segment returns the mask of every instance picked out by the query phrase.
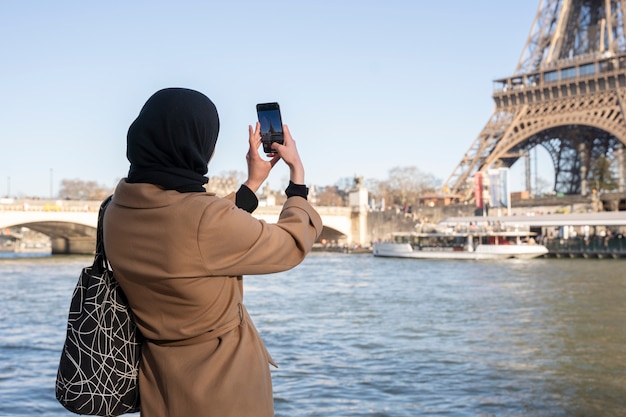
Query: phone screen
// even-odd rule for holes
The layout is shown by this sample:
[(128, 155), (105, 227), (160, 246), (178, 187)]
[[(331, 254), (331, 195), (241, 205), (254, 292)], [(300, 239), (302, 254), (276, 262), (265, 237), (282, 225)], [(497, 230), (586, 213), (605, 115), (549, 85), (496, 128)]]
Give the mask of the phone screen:
[(279, 104), (274, 102), (275, 103), (268, 103), (256, 104), (258, 117), (261, 127), (261, 135), (265, 153), (270, 153), (274, 152), (271, 148), (271, 143), (274, 142), (283, 143), (283, 136), (282, 121)]

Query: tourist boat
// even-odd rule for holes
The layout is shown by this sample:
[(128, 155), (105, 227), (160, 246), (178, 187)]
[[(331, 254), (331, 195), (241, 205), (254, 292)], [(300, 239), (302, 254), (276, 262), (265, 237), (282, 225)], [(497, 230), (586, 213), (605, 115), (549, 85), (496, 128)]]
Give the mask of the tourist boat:
[(522, 259), (531, 259), (548, 254), (548, 249), (544, 246), (535, 242), (534, 234), (528, 227), (518, 226), (512, 223), (485, 221), (455, 221), (443, 221), (432, 230), (407, 233), (394, 233), (390, 241), (373, 242), (373, 256), (382, 257), (411, 258), (422, 259), (455, 259), (478, 260), (515, 258)]

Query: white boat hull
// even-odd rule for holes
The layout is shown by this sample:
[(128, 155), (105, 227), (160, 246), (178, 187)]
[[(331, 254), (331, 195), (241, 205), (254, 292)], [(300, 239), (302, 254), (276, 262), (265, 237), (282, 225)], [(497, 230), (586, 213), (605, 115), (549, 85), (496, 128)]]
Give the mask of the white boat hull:
[(548, 250), (545, 246), (536, 244), (524, 244), (500, 245), (482, 244), (478, 245), (474, 251), (449, 249), (434, 250), (430, 248), (422, 250), (414, 250), (412, 246), (407, 243), (375, 242), (373, 246), (373, 255), (380, 257), (413, 258), (418, 259), (442, 259), (479, 260), (515, 258), (520, 259), (532, 259), (547, 254)]

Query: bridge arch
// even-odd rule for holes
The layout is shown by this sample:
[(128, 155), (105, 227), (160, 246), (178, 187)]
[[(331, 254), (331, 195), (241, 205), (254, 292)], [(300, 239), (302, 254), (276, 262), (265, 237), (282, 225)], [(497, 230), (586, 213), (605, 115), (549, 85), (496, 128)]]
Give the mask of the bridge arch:
[[(353, 228), (354, 214), (349, 207), (315, 207), (322, 218), (323, 222), (323, 229), (322, 234), (319, 239), (320, 243), (324, 239), (329, 242), (346, 243), (354, 243)], [(281, 207), (259, 207), (252, 215), (259, 219), (264, 220), (269, 223), (273, 223), (277, 222), (280, 213)]]
[(339, 244), (348, 242), (348, 235), (334, 228), (324, 225), (322, 232), (319, 238), (319, 242), (324, 243), (331, 243), (335, 242)]
[(80, 254), (90, 254), (94, 252), (97, 221), (97, 212), (30, 211), (17, 211), (3, 211), (0, 217), (0, 229), (19, 227), (26, 227), (49, 237), (52, 247), (52, 253), (59, 254), (65, 253)]

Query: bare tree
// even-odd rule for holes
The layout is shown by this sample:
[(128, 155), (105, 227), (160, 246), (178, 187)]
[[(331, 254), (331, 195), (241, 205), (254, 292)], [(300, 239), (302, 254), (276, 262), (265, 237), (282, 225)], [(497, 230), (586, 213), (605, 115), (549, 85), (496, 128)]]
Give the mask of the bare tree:
[(611, 165), (611, 161), (605, 156), (601, 156), (595, 160), (591, 168), (591, 177), (592, 185), (598, 192), (614, 190), (618, 188), (618, 181)]
[(374, 193), (378, 198), (383, 198), (390, 203), (404, 206), (414, 204), (419, 197), (427, 193), (431, 193), (435, 192), (442, 182), (431, 174), (424, 173), (414, 166), (407, 167), (395, 167), (391, 169), (387, 180), (381, 181), (368, 180), (368, 184), (375, 186)]
[(346, 206), (346, 200), (344, 196), (345, 192), (339, 190), (338, 186), (327, 186), (320, 188), (316, 195), (316, 204), (322, 206)]
[(104, 185), (99, 184), (94, 181), (85, 181), (78, 179), (63, 179), (61, 182), (61, 186), (58, 194), (59, 198), (69, 200), (102, 200), (112, 193), (113, 189)]
[(552, 190), (553, 186), (551, 182), (542, 177), (538, 177), (537, 179), (536, 177), (535, 192), (536, 196), (540, 196), (548, 193)]
[(346, 193), (349, 192), (353, 187), (354, 189), (356, 175), (353, 177), (343, 177), (336, 181), (335, 186), (336, 189), (340, 192)]

